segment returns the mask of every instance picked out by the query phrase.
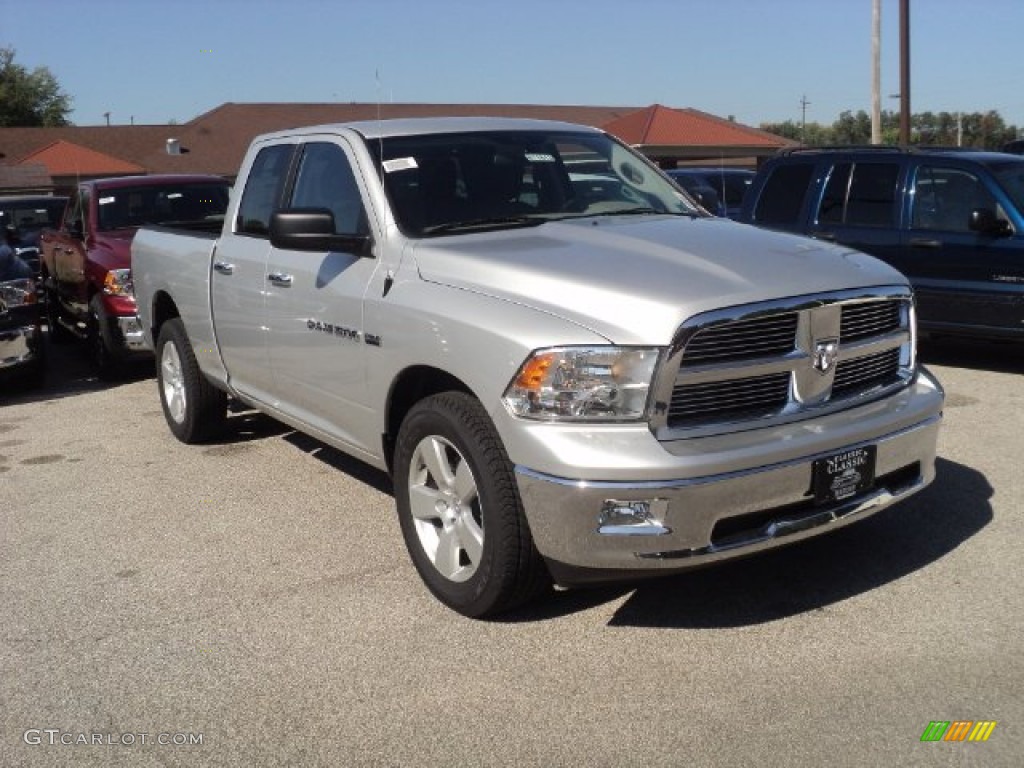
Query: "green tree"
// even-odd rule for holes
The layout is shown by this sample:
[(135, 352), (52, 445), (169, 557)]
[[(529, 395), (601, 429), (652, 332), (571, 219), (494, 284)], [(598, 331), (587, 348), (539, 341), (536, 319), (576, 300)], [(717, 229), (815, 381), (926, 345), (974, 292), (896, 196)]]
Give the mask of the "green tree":
[[(957, 146), (996, 149), (1017, 138), (1020, 132), (1017, 126), (1007, 125), (997, 110), (981, 113), (924, 112), (911, 115), (911, 144), (926, 146)], [(767, 123), (760, 125), (761, 129), (785, 138), (800, 142), (808, 146), (864, 144), (870, 143), (871, 135), (870, 116), (862, 110), (857, 112), (844, 111), (830, 127), (811, 122), (803, 126), (791, 120), (780, 123)], [(884, 110), (881, 114), (882, 143), (892, 145), (899, 144), (899, 112)]]
[(15, 63), (15, 52), (13, 48), (1, 47), (0, 52), (0, 127), (55, 126), (69, 125), (68, 115), (71, 110), (71, 98), (63, 92), (53, 74), (45, 67), (38, 67), (30, 72), (24, 67)]

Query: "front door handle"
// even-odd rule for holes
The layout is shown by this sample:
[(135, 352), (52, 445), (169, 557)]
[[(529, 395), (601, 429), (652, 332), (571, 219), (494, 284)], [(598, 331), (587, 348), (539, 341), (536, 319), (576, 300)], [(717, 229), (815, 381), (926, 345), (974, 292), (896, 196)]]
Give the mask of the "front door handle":
[(213, 265), (214, 271), (226, 275), (232, 275), (234, 270), (234, 264), (220, 261), (216, 261)]
[(913, 247), (936, 249), (941, 248), (942, 244), (940, 240), (929, 238), (910, 238), (909, 244)]
[(267, 274), (267, 280), (273, 284), (280, 287), (288, 287), (292, 284), (293, 276), (289, 274), (276, 272)]
[(812, 237), (821, 240), (830, 242), (834, 242), (836, 240), (836, 236), (833, 232), (823, 231), (812, 232)]

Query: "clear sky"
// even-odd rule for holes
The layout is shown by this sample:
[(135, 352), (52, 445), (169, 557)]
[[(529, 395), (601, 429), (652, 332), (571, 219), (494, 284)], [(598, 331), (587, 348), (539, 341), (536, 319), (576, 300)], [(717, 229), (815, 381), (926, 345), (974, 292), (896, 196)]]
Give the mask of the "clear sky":
[[(104, 124), (106, 111), (112, 124), (184, 122), (225, 102), (363, 102), (565, 104), (692, 107), (751, 125), (801, 119), (801, 100), (806, 96), (806, 120), (830, 124), (845, 110), (871, 109), (871, 0), (287, 0), (0, 0), (0, 46), (14, 47), (19, 65), (48, 67), (73, 100), (72, 122), (81, 125)], [(999, 111), (1006, 122), (1024, 128), (1024, 0), (911, 0), (912, 111)], [(896, 111), (899, 86), (898, 0), (882, 0), (882, 107)]]

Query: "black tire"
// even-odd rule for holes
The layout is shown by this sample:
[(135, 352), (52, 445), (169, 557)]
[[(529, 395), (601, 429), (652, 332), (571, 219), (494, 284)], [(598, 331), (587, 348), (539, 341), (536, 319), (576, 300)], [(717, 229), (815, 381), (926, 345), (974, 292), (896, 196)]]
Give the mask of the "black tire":
[(111, 331), (108, 318), (104, 309), (98, 293), (91, 300), (89, 306), (89, 323), (87, 340), (89, 357), (99, 377), (108, 381), (120, 378), (123, 374), (125, 366), (125, 351), (114, 342)]
[(403, 537), (412, 560), (424, 583), (438, 599), (462, 615), (475, 618), (495, 615), (525, 603), (550, 586), (550, 578), (530, 534), (510, 462), (494, 426), (478, 401), (464, 392), (446, 392), (426, 398), (413, 407), (403, 421), (396, 442), (394, 466), (394, 489)]
[(160, 330), (156, 348), (156, 376), (159, 395), (164, 415), (171, 432), (182, 442), (190, 444), (203, 442), (217, 435), (222, 429), (226, 418), (227, 406), (226, 394), (212, 385), (201, 372), (181, 320), (174, 318), (164, 323)]

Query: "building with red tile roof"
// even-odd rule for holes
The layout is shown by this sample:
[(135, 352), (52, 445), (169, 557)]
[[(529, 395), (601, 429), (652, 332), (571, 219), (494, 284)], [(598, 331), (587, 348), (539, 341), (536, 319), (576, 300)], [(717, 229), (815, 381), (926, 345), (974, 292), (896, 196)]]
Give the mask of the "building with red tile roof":
[(746, 158), (750, 164), (791, 144), (788, 140), (693, 109), (676, 109), (658, 105), (644, 107), (471, 104), (317, 103), (226, 103), (181, 125), (77, 126), (46, 128), (0, 128), (0, 189), (10, 166), (43, 164), (49, 171), (52, 188), (65, 188), (76, 179), (139, 173), (211, 173), (233, 178), (253, 136), (298, 126), (403, 117), (494, 116), (560, 120), (600, 127), (636, 147), (666, 167), (680, 161)]

